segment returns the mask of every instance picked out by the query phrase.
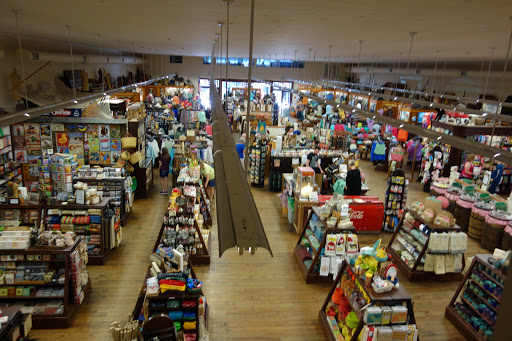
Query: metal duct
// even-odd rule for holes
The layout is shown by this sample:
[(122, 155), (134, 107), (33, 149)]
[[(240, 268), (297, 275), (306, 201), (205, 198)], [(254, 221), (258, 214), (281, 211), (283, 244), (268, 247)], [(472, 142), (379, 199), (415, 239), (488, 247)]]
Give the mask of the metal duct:
[(210, 99), (212, 104), (213, 134), (213, 145), (216, 187), (217, 220), (219, 247), (219, 258), (229, 248), (236, 247), (241, 256), (246, 249), (253, 255), (258, 247), (266, 248), (272, 256), (272, 252), (268, 241), (244, 171), (241, 164), (232, 136), (231, 131), (218, 94), (215, 88), (214, 79), (210, 76)]
[(35, 51), (22, 50), (22, 57), (27, 60), (45, 62), (50, 61), (56, 63), (71, 63), (71, 59), (74, 63), (87, 64), (142, 64), (142, 58), (139, 58), (131, 56), (105, 56), (85, 54), (75, 54), (72, 60), (70, 54), (63, 53), (59, 53)]

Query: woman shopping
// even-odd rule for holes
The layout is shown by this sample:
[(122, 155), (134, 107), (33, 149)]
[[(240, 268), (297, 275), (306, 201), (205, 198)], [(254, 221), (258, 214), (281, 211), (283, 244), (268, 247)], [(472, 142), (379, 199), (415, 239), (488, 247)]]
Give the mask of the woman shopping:
[(213, 203), (213, 199), (215, 183), (215, 175), (214, 168), (209, 165), (203, 161), (200, 161), (200, 168), (201, 172), (205, 178), (205, 186), (208, 197), (211, 203)]
[(476, 154), (469, 154), (467, 157), (460, 175), (462, 179), (473, 179), (474, 174), (473, 173), (473, 162), (476, 156), (474, 155)]
[(171, 161), (171, 157), (166, 147), (162, 148), (162, 153), (159, 159), (159, 166), (160, 180), (162, 191), (161, 189), (160, 194), (168, 194), (168, 181), (169, 169)]

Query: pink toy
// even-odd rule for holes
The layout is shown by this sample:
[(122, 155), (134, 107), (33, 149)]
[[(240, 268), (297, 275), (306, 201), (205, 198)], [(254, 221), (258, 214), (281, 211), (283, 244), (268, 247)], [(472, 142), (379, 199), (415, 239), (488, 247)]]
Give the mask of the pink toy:
[(440, 201), (441, 201), (442, 207), (443, 210), (447, 208), (449, 206), (449, 202), (447, 198), (443, 196), (438, 196), (436, 199)]

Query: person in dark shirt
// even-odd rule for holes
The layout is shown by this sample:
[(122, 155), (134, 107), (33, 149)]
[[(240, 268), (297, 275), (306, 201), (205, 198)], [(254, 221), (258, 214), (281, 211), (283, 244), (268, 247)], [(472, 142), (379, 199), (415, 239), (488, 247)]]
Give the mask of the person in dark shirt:
[(306, 166), (309, 167), (313, 168), (315, 172), (315, 182), (321, 190), (322, 186), (322, 180), (323, 170), (321, 166), (321, 162), (319, 154), (320, 149), (317, 144), (317, 146), (315, 146), (314, 151), (310, 153), (307, 155)]
[(168, 194), (168, 182), (169, 168), (171, 160), (171, 158), (169, 154), (168, 149), (164, 147), (162, 150), (162, 153), (160, 157), (159, 162), (160, 181), (162, 189), (160, 193), (163, 194)]
[(347, 174), (346, 181), (347, 190), (344, 195), (361, 195), (361, 175), (360, 171), (356, 166), (354, 161), (350, 160), (348, 163), (349, 170)]

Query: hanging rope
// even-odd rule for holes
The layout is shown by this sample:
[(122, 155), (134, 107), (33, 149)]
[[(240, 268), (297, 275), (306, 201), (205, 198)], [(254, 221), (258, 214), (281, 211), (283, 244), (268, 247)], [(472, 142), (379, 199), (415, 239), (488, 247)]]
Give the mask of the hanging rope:
[(434, 72), (432, 86), (432, 92), (431, 90), (432, 96), (431, 95), (432, 101), (433, 101), (435, 89), (435, 84), (437, 69), (439, 53), (441, 51), (437, 50), (436, 53), (435, 67)]
[(71, 66), (72, 71), (73, 89), (74, 96), (76, 99), (76, 86), (74, 68), (73, 52), (72, 48), (71, 31), (71, 27), (70, 25), (66, 25), (67, 30), (68, 28), (69, 44), (70, 48)]
[(18, 40), (20, 55), (20, 59), (22, 72), (22, 76), (24, 89), (25, 98), (24, 100), (25, 104), (25, 108), (28, 109), (28, 102), (27, 87), (25, 79), (25, 73), (23, 57), (21, 40), (21, 36), (19, 26), (18, 13), (20, 12), (17, 10), (13, 10), (14, 15), (15, 13), (16, 19), (16, 24)]
[(410, 62), (412, 51), (413, 39), (417, 32), (410, 32), (411, 39), (410, 40), (410, 45), (408, 59), (406, 71), (405, 78), (405, 89), (407, 89), (407, 82), (409, 74), (409, 70)]
[(491, 68), (492, 65), (494, 52), (495, 48), (493, 46), (491, 49), (491, 53), (490, 57), (488, 70), (486, 80), (484, 91), (484, 101), (487, 93), (488, 84)]
[(104, 91), (105, 77), (103, 70), (102, 47), (102, 35), (98, 33), (99, 40), (100, 56), (100, 61), (101, 59), (100, 66), (100, 72), (102, 76), (102, 91)]

